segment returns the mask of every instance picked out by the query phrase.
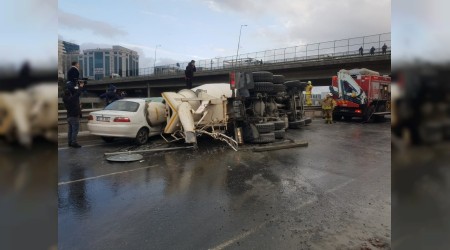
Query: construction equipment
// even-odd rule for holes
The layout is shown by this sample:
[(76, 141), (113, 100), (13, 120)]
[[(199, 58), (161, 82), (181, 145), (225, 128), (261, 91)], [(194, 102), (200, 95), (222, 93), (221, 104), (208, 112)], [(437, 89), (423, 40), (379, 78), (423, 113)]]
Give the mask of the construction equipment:
[(337, 105), (333, 112), (333, 120), (340, 120), (343, 116), (345, 120), (350, 120), (354, 117), (361, 117), (365, 122), (372, 118), (376, 121), (380, 121), (384, 120), (384, 116), (390, 114), (390, 107), (391, 101), (390, 97), (391, 79), (389, 76), (382, 76), (377, 72), (363, 68), (349, 70), (341, 69), (332, 79), (332, 86), (330, 86), (330, 91), (337, 103)]

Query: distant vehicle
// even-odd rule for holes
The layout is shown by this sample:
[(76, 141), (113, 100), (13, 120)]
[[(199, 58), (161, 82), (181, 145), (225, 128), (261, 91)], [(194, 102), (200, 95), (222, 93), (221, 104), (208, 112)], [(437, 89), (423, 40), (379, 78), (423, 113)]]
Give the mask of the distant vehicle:
[(330, 86), (330, 91), (333, 95), (337, 103), (337, 105), (333, 112), (333, 120), (340, 120), (343, 116), (345, 120), (350, 120), (354, 117), (361, 117), (366, 121), (372, 118), (376, 121), (384, 121), (384, 116), (390, 114), (390, 106), (391, 102), (390, 95), (391, 78), (387, 76), (382, 76), (377, 72), (363, 68), (361, 69), (357, 69), (347, 70), (343, 69), (338, 72), (337, 76), (332, 76), (332, 86)]
[(160, 97), (155, 98), (130, 98), (118, 100), (110, 104), (100, 111), (91, 112), (88, 117), (88, 121), (87, 125), (88, 129), (92, 135), (99, 135), (106, 142), (112, 142), (116, 137), (129, 138), (134, 138), (136, 143), (139, 145), (145, 144), (150, 136), (159, 135), (161, 132), (161, 123), (158, 121), (165, 121), (165, 113), (151, 112), (159, 107), (166, 107), (162, 102), (164, 100)]
[(115, 78), (121, 78), (121, 76), (120, 75), (116, 73), (112, 73), (110, 77), (110, 78), (114, 79)]

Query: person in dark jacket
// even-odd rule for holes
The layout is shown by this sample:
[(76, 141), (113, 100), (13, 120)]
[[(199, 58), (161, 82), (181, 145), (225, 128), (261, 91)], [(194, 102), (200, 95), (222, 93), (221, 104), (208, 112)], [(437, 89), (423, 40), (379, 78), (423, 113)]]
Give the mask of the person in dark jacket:
[(387, 46), (384, 42), (384, 45), (382, 47), (382, 54), (386, 54)]
[(186, 67), (185, 73), (186, 87), (189, 89), (193, 88), (192, 87), (192, 81), (194, 76), (194, 72), (196, 72), (195, 62), (196, 61), (192, 60), (191, 61)]
[(117, 88), (113, 85), (111, 84), (106, 92), (106, 93), (101, 94), (100, 97), (102, 99), (106, 99), (106, 106), (113, 102), (117, 100), (122, 99), (122, 98), (117, 92)]
[(79, 63), (75, 61), (71, 63), (72, 66), (67, 73), (67, 80), (73, 84), (75, 85), (77, 84), (79, 79), (80, 79), (79, 67)]
[(82, 146), (77, 143), (77, 137), (79, 130), (79, 120), (81, 115), (80, 96), (85, 83), (81, 82), (79, 85), (75, 85), (69, 84), (64, 93), (63, 99), (64, 105), (67, 111), (68, 133), (68, 147), (79, 148)]
[(374, 55), (375, 51), (375, 47), (371, 46), (373, 47), (370, 49), (370, 54), (373, 55)]
[(363, 53), (364, 50), (362, 46), (359, 48), (359, 53), (362, 57)]

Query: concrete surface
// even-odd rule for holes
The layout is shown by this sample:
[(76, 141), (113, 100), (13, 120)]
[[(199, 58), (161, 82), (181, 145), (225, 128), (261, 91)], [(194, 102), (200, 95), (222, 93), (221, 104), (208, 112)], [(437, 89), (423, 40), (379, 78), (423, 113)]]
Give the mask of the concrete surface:
[(206, 138), (200, 140), (198, 153), (191, 150), (151, 154), (144, 154), (143, 162), (121, 163), (111, 163), (105, 160), (103, 153), (108, 152), (166, 146), (164, 141), (154, 136), (147, 146), (136, 147), (127, 140), (121, 140), (111, 144), (105, 144), (99, 140), (86, 142), (81, 149), (66, 148), (62, 143), (59, 149), (58, 220), (59, 236), (57, 249), (389, 249), (391, 238), (391, 165), (390, 124), (344, 122), (328, 125), (321, 119), (317, 119), (309, 126), (296, 130), (289, 130), (288, 137), (309, 142), (308, 147), (258, 153), (247, 151), (234, 152), (224, 144)]

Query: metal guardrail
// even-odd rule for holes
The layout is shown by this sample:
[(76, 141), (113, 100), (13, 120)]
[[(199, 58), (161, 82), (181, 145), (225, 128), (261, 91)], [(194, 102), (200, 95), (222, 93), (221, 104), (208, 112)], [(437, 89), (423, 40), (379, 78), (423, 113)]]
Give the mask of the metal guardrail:
[[(67, 111), (65, 110), (58, 110), (58, 125), (67, 124)], [(87, 122), (87, 118), (90, 112), (98, 111), (103, 109), (83, 109), (82, 112), (82, 117), (80, 120), (80, 122)]]
[[(375, 55), (382, 55), (382, 46), (386, 43), (387, 49), (386, 54), (391, 54), (391, 33), (384, 33), (374, 35), (344, 39), (303, 45), (289, 47), (242, 54), (224, 57), (218, 57), (210, 59), (197, 60), (196, 63), (197, 72), (207, 72), (230, 69), (253, 67), (258, 65), (280, 63), (313, 61), (353, 57), (360, 57), (359, 48), (363, 46), (363, 57), (370, 56), (370, 49), (373, 45), (375, 49)], [(137, 74), (133, 73), (134, 76), (125, 76), (121, 78), (137, 78), (146, 76), (153, 77), (176, 75), (184, 76), (184, 70), (189, 62), (183, 62), (179, 63), (138, 69)], [(121, 77), (107, 80), (116, 80), (120, 81)]]

